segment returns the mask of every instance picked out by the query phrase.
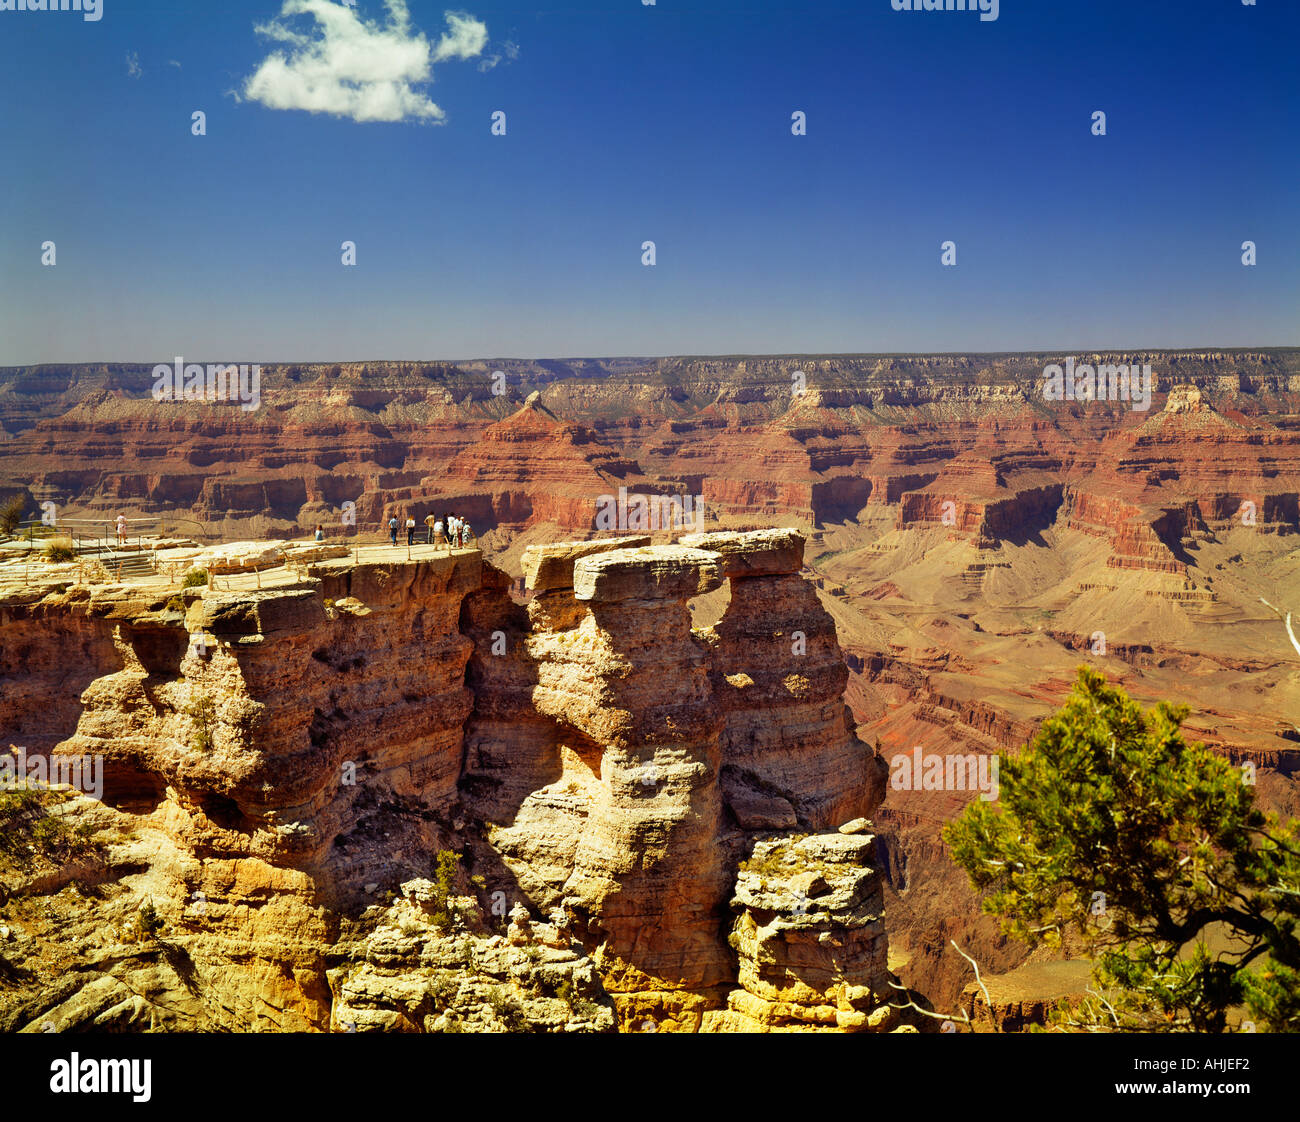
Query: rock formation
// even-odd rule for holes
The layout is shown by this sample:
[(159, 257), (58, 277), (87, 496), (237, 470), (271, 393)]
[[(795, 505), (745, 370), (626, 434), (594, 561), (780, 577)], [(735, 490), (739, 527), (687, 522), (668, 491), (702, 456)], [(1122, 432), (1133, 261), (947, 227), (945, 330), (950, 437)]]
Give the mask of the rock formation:
[[(506, 755), (506, 729), (492, 699), (470, 727), (465, 787), (470, 806), (496, 824), (492, 842), (518, 884), (545, 907), (560, 906), (585, 935), (624, 1019), (705, 1028), (736, 974), (721, 936), (736, 863), (750, 830), (826, 829), (870, 812), (883, 796), (883, 771), (849, 729), (842, 697), (846, 674), (829, 618), (798, 575), (804, 541), (796, 534), (690, 535), (679, 546), (646, 547), (637, 539), (533, 547), (524, 555), (524, 568), (536, 595), (513, 631), (498, 631), (503, 655), (480, 660), (480, 697), (519, 693), (516, 682), (533, 680), (532, 709), (553, 719), (551, 730), (528, 726), (529, 762), (537, 785), (503, 792), (520, 778), (496, 763)], [(717, 587), (727, 575), (732, 581), (733, 602), (716, 631), (692, 631), (687, 601)], [(487, 642), (495, 619), (480, 626), (479, 646)]]
[(885, 1031), (897, 1023), (897, 1008), (884, 997), (891, 993), (885, 962), (882, 879), (872, 863), (875, 838), (865, 833), (865, 819), (845, 824), (839, 833), (757, 842), (749, 861), (742, 865), (732, 906), (738, 917), (731, 939), (739, 957), (739, 990), (731, 992), (728, 1013), (719, 1019), (730, 1031), (760, 1031), (767, 1026), (780, 1026), (792, 1031), (831, 1028), (847, 1031)]
[[(701, 635), (714, 649), (713, 690), (726, 717), (723, 735), (722, 776), (728, 804), (741, 827), (750, 829), (801, 828), (823, 830), (858, 817), (885, 797), (880, 777), (863, 753), (842, 698), (849, 674), (836, 638), (834, 621), (819, 602), (812, 586), (798, 574), (803, 564), (803, 537), (791, 530), (685, 535), (681, 543), (721, 553), (732, 599), (721, 621)], [(810, 741), (819, 745), (816, 754), (805, 750)]]
[[(0, 482), (77, 516), (111, 519), (119, 512), (187, 516), (212, 529), (263, 536), (338, 522), (348, 501), (360, 522), (375, 529), (392, 509), (459, 510), (480, 530), (548, 523), (580, 532), (591, 528), (598, 498), (620, 487), (657, 494), (702, 494), (710, 510), (769, 520), (787, 514), (822, 523), (850, 517), (866, 505), (903, 505), (902, 520), (939, 519), (943, 501), (955, 502), (962, 531), (975, 533), (989, 504), (1003, 508), (983, 527), (990, 539), (1019, 532), (1041, 515), (1045, 486), (1115, 494), (1143, 506), (1195, 502), (1209, 521), (1212, 506), (1271, 503), (1293, 527), (1300, 482), (1296, 429), (1277, 418), (1295, 414), (1300, 400), (1300, 359), (1296, 351), (1242, 351), (1080, 355), (1078, 361), (1151, 364), (1155, 391), (1148, 412), (1135, 412), (1124, 402), (1047, 402), (1042, 395), (1043, 369), (1062, 355), (794, 356), (545, 362), (263, 365), (263, 409), (247, 414), (234, 405), (155, 402), (149, 366), (115, 364), (0, 369)], [(1191, 452), (1190, 436), (1215, 455)]]
[[(32, 752), (105, 759), (103, 802), (75, 797), (63, 812), (92, 829), (95, 846), (77, 862), (42, 871), (28, 862), (4, 871), (19, 943), (0, 951), (28, 985), (0, 987), (0, 1027), (449, 1031), (764, 1030), (882, 1030), (891, 1026), (879, 877), (865, 820), (883, 796), (884, 767), (852, 733), (843, 700), (846, 673), (831, 620), (799, 574), (804, 539), (791, 532), (701, 535), (682, 545), (648, 546), (639, 538), (539, 546), (525, 560), (535, 595), (525, 611), (506, 593), (510, 581), (471, 550), (374, 561), (328, 556), (258, 573), (262, 588), (172, 590), (163, 580), (120, 586), (77, 585), (64, 578), (0, 599), (0, 648), (6, 741), (21, 730)], [(692, 629), (691, 601), (727, 581), (733, 600), (715, 629)], [(57, 894), (57, 930), (26, 904)], [(60, 952), (70, 964), (58, 986), (49, 973)]]

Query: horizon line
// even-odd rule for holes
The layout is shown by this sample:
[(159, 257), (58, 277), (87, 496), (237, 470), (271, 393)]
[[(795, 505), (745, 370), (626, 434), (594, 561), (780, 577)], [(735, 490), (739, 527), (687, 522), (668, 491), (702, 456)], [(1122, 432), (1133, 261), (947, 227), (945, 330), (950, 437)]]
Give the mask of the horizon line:
[[(1090, 352), (1098, 354), (1125, 351), (1145, 351), (1171, 353), (1273, 351), (1279, 352), (1300, 351), (1300, 343), (1227, 346), (1199, 345), (1174, 347), (1122, 345), (1106, 347), (1042, 348), (987, 350), (871, 351), (707, 352), (682, 352), (653, 355), (598, 354), (522, 357), (510, 356), (437, 358), (259, 359), (258, 365), (281, 366), (305, 366), (376, 364), (437, 364), (454, 366), (470, 363), (529, 363), (593, 361), (647, 362), (692, 359), (915, 358), (981, 356), (1050, 355)], [(152, 367), (163, 364), (155, 360), (87, 359), (83, 360), (51, 360), (0, 365), (0, 371), (57, 366), (131, 366)]]

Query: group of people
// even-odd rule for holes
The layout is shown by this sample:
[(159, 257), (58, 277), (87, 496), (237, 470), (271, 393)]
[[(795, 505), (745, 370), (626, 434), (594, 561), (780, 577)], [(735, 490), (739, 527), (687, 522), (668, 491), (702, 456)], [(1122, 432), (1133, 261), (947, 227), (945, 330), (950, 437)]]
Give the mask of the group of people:
[[(468, 521), (454, 513), (448, 514), (445, 522), (431, 512), (424, 520), (426, 528), (426, 543), (436, 545), (446, 545), (450, 547), (468, 547), (474, 536)], [(408, 514), (405, 523), (408, 546), (415, 544), (417, 525), (414, 515)], [(388, 526), (391, 544), (397, 546), (400, 524), (396, 514), (389, 518)]]
[[(466, 520), (453, 513), (447, 516), (445, 528), (443, 520), (430, 513), (424, 520), (427, 530), (426, 542), (430, 544), (445, 545), (452, 547), (468, 547), (474, 536), (469, 524)], [(127, 532), (127, 519), (120, 513), (116, 521), (117, 540), (119, 545), (125, 543)], [(405, 523), (408, 545), (413, 545), (417, 526), (414, 516), (408, 514)], [(397, 516), (393, 515), (389, 518), (388, 527), (392, 545), (397, 546), (399, 523)], [(326, 539), (322, 524), (317, 524), (313, 535), (316, 542), (322, 542)]]

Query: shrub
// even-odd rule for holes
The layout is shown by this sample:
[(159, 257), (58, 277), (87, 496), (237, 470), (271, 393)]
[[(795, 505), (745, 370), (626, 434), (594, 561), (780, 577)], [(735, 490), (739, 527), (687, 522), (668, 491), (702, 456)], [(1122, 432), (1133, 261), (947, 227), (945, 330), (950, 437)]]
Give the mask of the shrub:
[(455, 886), (461, 855), (452, 851), (439, 851), (436, 861), (434, 908), (431, 913), (432, 922), (441, 929), (446, 930), (452, 926), (453, 919), (451, 901), (455, 893)]
[(151, 899), (146, 899), (139, 908), (139, 926), (142, 933), (148, 937), (154, 937), (161, 927), (161, 923)]
[(215, 702), (210, 696), (204, 696), (192, 701), (185, 711), (194, 723), (194, 733), (192, 745), (197, 751), (208, 752), (213, 748), (213, 727), (216, 721)]
[(188, 571), (184, 576), (182, 583), (182, 588), (188, 588), (202, 586), (206, 586), (209, 582), (209, 575), (207, 571), (200, 568), (196, 568)]
[(47, 815), (39, 818), (32, 824), (30, 835), (33, 843), (40, 852), (47, 853), (56, 848), (66, 831), (66, 827), (58, 820)]
[(44, 556), (47, 561), (53, 563), (65, 563), (75, 560), (76, 554), (71, 544), (66, 540), (54, 540), (47, 545), (44, 551)]
[(11, 791), (0, 791), (0, 852), (16, 857), (22, 853), (26, 844), (26, 835), (30, 833), (30, 821), (42, 812), (39, 794), (33, 790), (20, 789)]
[(7, 536), (12, 535), (21, 520), (25, 505), (23, 498), (19, 496), (15, 496), (4, 503), (0, 508), (0, 532)]
[(785, 846), (776, 846), (762, 858), (752, 857), (739, 863), (739, 871), (754, 873), (766, 877), (779, 877), (791, 871), (790, 867), (786, 864)]
[(172, 596), (166, 603), (166, 609), (172, 611), (184, 612), (186, 610), (184, 603), (180, 597)]
[(501, 1022), (508, 1032), (515, 1033), (527, 1032), (529, 1028), (522, 1005), (514, 996), (505, 994), (501, 988), (494, 986), (488, 991), (487, 1002), (497, 1019)]
[(442, 1011), (449, 1009), (453, 1005), (460, 990), (460, 981), (453, 972), (445, 972), (439, 974), (431, 986), (431, 992), (436, 1008)]
[(571, 978), (562, 978), (555, 987), (554, 997), (562, 1001), (569, 1006), (570, 1010), (577, 1019), (584, 1020), (590, 1020), (598, 1013), (599, 1007), (596, 1003), (581, 995), (574, 986)]
[(81, 855), (93, 848), (94, 827), (84, 824), (71, 829), (62, 818), (48, 814), (48, 806), (61, 801), (63, 797), (57, 793), (31, 789), (19, 789), (11, 791), (0, 790), (0, 853), (21, 863), (29, 859), (31, 850), (52, 860), (63, 860)]

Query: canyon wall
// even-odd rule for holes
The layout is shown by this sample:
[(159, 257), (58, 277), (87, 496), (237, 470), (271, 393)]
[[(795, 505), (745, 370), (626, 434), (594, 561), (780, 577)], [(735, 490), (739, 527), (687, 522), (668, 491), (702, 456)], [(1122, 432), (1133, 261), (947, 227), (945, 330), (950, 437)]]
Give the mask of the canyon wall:
[[(1300, 514), (1300, 474), (1295, 417), (1300, 403), (1300, 352), (1247, 350), (1078, 356), (1079, 361), (1144, 362), (1153, 365), (1154, 396), (1146, 412), (1122, 402), (1051, 402), (1042, 396), (1043, 367), (1060, 355), (790, 356), (538, 362), (263, 364), (260, 410), (244, 412), (234, 403), (154, 402), (148, 363), (0, 369), (0, 486), (79, 518), (186, 516), (214, 534), (285, 533), (322, 523), (345, 532), (345, 501), (362, 527), (376, 530), (392, 511), (464, 513), (479, 531), (546, 524), (578, 532), (592, 529), (599, 499), (625, 485), (631, 492), (702, 495), (713, 511), (766, 520), (788, 513), (812, 522), (850, 518), (870, 503), (901, 504), (900, 518), (939, 520), (943, 501), (955, 503), (958, 529), (993, 542), (1038, 523), (1059, 487), (1127, 503), (1149, 524), (1165, 508), (1192, 503), (1206, 522), (1233, 518), (1243, 502), (1255, 503), (1261, 522), (1295, 527)], [(1144, 542), (1130, 556), (1150, 561)]]

